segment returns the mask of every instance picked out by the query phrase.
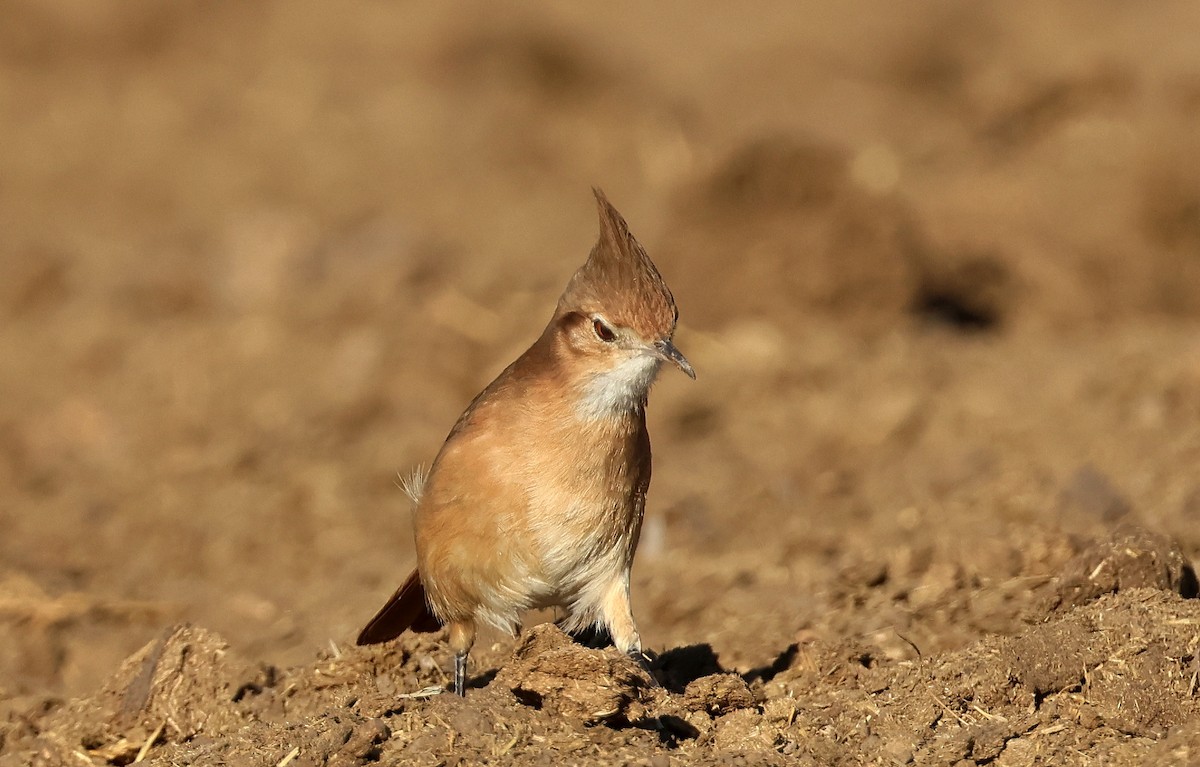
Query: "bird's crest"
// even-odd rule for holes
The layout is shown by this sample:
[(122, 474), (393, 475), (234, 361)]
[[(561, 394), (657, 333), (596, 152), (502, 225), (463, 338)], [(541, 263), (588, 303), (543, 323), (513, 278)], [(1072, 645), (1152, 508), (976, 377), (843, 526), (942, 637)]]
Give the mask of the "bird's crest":
[(558, 312), (560, 316), (569, 312), (601, 313), (614, 323), (631, 328), (647, 339), (670, 339), (675, 327), (678, 312), (671, 292), (643, 248), (630, 232), (627, 223), (599, 189), (593, 188), (599, 212), (599, 237), (585, 264), (573, 275), (559, 301)]

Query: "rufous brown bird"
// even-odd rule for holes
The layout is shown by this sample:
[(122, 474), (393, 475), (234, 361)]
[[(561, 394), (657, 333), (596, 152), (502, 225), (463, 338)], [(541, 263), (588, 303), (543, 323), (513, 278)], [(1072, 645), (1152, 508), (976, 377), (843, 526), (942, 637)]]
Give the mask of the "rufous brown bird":
[(524, 610), (555, 607), (566, 611), (559, 623), (567, 632), (606, 631), (617, 648), (642, 660), (641, 643), (630, 606), (630, 575), (651, 477), (651, 450), (645, 415), (648, 393), (663, 362), (670, 362), (695, 379), (693, 368), (672, 342), (678, 314), (672, 293), (626, 223), (600, 191), (595, 189), (601, 233), (585, 264), (571, 278), (548, 325), (534, 344), (482, 391), (458, 419), (424, 479), (418, 476), (408, 487), (415, 504), (414, 521), (417, 567), (358, 636), (358, 645), (388, 641), (408, 629), (420, 632), (449, 627), (448, 640), (455, 656), (454, 691), (464, 696), (467, 658), (480, 624), (516, 635)]

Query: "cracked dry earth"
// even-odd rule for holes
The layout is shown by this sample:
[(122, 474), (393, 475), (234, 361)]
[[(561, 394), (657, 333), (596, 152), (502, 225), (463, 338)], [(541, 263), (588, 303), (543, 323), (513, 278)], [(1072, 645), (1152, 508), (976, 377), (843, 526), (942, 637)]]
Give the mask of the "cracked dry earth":
[[(1193, 564), (1200, 550), (1200, 59), (1200, 5), (1173, 0), (1143, 6), (1070, 2), (798, 4), (638, 3), (318, 3), (305, 0), (11, 0), (0, 4), (0, 686), (0, 766), (32, 765), (687, 765), (1191, 765), (1200, 763), (1200, 603)], [(431, 458), (465, 404), (539, 333), (564, 283), (595, 238), (589, 186), (603, 187), (657, 263), (681, 307), (677, 341), (699, 376), (663, 375), (649, 402), (655, 473), (631, 593), (655, 679), (615, 653), (585, 648), (533, 620), (521, 638), (480, 637), (467, 700), (437, 694), (451, 660), (436, 636), (354, 649), (351, 638), (412, 566), (411, 527), (396, 476)]]

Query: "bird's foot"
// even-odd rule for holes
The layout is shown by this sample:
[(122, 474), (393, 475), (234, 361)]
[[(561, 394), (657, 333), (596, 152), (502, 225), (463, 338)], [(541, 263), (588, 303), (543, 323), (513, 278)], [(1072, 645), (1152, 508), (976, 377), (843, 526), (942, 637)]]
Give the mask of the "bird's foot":
[(634, 648), (627, 651), (627, 655), (636, 662), (647, 674), (656, 688), (662, 686), (655, 674), (654, 667), (653, 667), (658, 658), (648, 651), (644, 651), (639, 648)]

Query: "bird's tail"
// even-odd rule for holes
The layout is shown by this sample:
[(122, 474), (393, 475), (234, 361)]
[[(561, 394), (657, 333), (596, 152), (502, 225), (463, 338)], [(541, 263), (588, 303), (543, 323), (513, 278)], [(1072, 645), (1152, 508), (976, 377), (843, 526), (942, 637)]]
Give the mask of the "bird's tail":
[(415, 569), (388, 601), (360, 632), (356, 642), (360, 646), (388, 641), (398, 636), (407, 629), (417, 632), (428, 633), (438, 631), (441, 627), (440, 623), (429, 610), (426, 600), (425, 592), (417, 570)]

